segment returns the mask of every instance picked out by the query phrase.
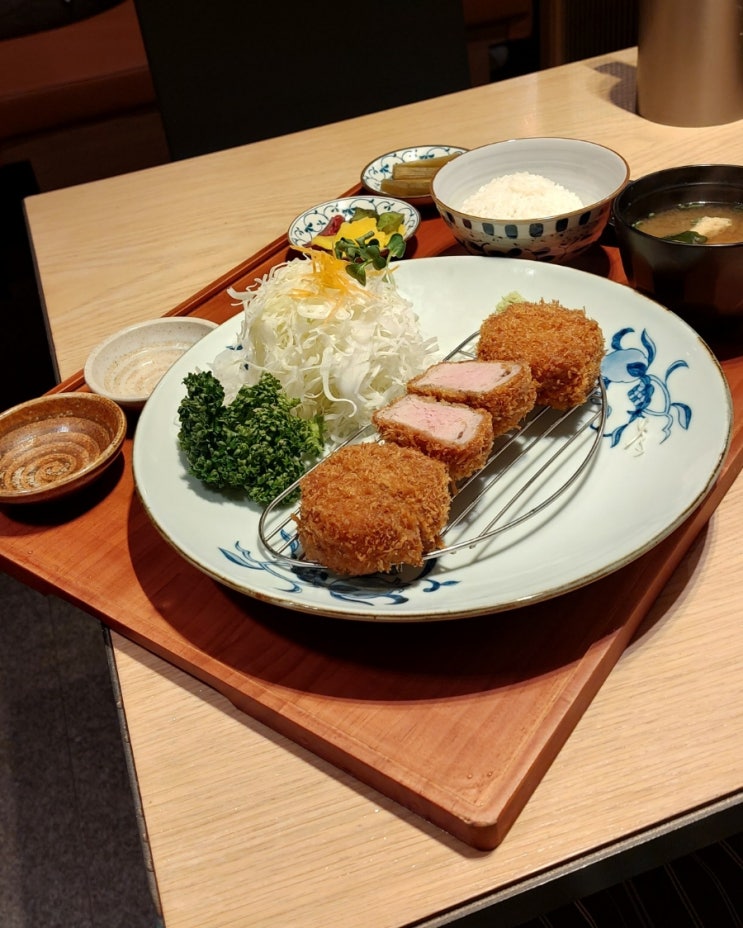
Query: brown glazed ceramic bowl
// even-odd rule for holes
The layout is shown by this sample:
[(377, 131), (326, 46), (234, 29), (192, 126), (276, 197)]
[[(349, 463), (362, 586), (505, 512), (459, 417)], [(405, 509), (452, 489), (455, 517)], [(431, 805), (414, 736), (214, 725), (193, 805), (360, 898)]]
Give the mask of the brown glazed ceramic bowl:
[(110, 399), (93, 394), (72, 392), (45, 395), (13, 407), (0, 414), (0, 504), (49, 501), (85, 486), (100, 475), (116, 458), (126, 435), (127, 423), (123, 410)]
[(743, 242), (730, 244), (690, 244), (659, 239), (634, 227), (636, 222), (651, 213), (683, 203), (698, 202), (743, 204), (743, 165), (700, 164), (675, 167), (655, 172), (630, 182), (616, 198), (613, 207), (613, 223), (625, 273), (631, 286), (666, 306), (684, 319), (705, 336), (720, 334), (738, 324), (743, 316)]

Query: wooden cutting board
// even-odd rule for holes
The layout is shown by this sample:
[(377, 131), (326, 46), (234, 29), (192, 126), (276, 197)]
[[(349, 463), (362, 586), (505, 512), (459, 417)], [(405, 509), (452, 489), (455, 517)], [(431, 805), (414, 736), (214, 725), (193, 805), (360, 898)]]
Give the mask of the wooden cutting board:
[[(181, 558), (153, 527), (136, 495), (131, 470), (131, 436), (137, 419), (133, 418), (121, 460), (98, 482), (69, 500), (41, 506), (0, 510), (0, 560), (9, 571), (32, 584), (66, 597), (101, 618), (106, 624), (217, 689), (241, 709), (478, 849), (497, 847), (622, 652), (664, 584), (733, 481), (743, 463), (743, 360), (733, 355), (722, 364), (736, 404), (732, 446), (719, 481), (693, 515), (659, 546), (613, 575), (557, 599), (510, 612), (446, 622), (401, 624), (360, 623), (293, 613), (225, 589)], [(247, 285), (289, 254), (285, 241), (278, 241), (171, 312), (194, 313), (222, 322), (236, 311), (224, 288)], [(459, 252), (442, 221), (426, 215), (409, 257)], [(577, 266), (622, 281), (619, 258), (611, 246), (596, 246)], [(82, 375), (76, 375), (57, 389), (85, 389)]]

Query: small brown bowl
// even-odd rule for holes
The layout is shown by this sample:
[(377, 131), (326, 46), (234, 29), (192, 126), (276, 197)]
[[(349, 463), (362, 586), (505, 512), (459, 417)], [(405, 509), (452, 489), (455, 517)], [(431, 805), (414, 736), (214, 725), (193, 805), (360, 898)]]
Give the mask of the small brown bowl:
[(77, 490), (94, 480), (113, 462), (122, 447), (128, 425), (123, 410), (110, 399), (95, 394), (70, 392), (45, 395), (13, 407), (0, 414), (0, 504), (11, 504), (48, 501)]

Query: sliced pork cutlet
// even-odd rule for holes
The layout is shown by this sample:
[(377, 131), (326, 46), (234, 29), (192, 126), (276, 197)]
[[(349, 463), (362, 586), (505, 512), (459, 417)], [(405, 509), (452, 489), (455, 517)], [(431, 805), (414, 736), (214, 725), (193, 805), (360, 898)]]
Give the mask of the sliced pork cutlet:
[(358, 576), (387, 571), (399, 565), (422, 566), (424, 554), (441, 547), (440, 534), (447, 522), (451, 499), (449, 490), (450, 480), (446, 466), (415, 449), (373, 442), (346, 446), (333, 453), (302, 478), (299, 510), (293, 517), (297, 525), (297, 534), (306, 558), (342, 575)]
[(537, 388), (527, 363), (512, 360), (500, 361), (463, 360), (459, 361), (446, 361), (435, 364), (407, 383), (408, 392), (420, 395), (426, 395), (451, 403), (459, 403), (487, 410), (491, 415), (494, 435), (499, 436), (514, 428), (533, 408), (536, 402)]
[(566, 308), (556, 301), (542, 302), (526, 302), (514, 303), (487, 317), (481, 326), (477, 352), (479, 360), (495, 360), (512, 359), (528, 362), (537, 385), (537, 403), (564, 410), (584, 403), (596, 385), (605, 349), (603, 334), (597, 322), (587, 316), (584, 310)]
[(447, 466), (452, 480), (456, 482), (469, 476), (484, 466), (491, 451), (493, 443), (493, 427), (489, 412), (462, 404), (447, 403), (431, 397), (409, 393), (373, 414), (372, 421), (383, 440), (403, 446), (415, 448)]

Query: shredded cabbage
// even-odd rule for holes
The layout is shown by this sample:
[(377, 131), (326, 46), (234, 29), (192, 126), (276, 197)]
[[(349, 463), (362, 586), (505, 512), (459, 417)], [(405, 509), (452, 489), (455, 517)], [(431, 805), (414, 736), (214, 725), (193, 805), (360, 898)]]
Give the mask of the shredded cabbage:
[(324, 418), (326, 439), (335, 446), (369, 422), (374, 411), (403, 393), (406, 382), (429, 366), (437, 349), (436, 338), (424, 338), (411, 302), (400, 294), (389, 270), (368, 273), (365, 287), (346, 273), (345, 262), (326, 252), (314, 252), (275, 267), (252, 288), (242, 292), (230, 288), (229, 294), (243, 304), (244, 315), (239, 344), (219, 354), (213, 364), (214, 373), (223, 384), (228, 403), (242, 384), (255, 384), (264, 370), (278, 378), (287, 394), (300, 400), (297, 412), (306, 418), (320, 413)]

